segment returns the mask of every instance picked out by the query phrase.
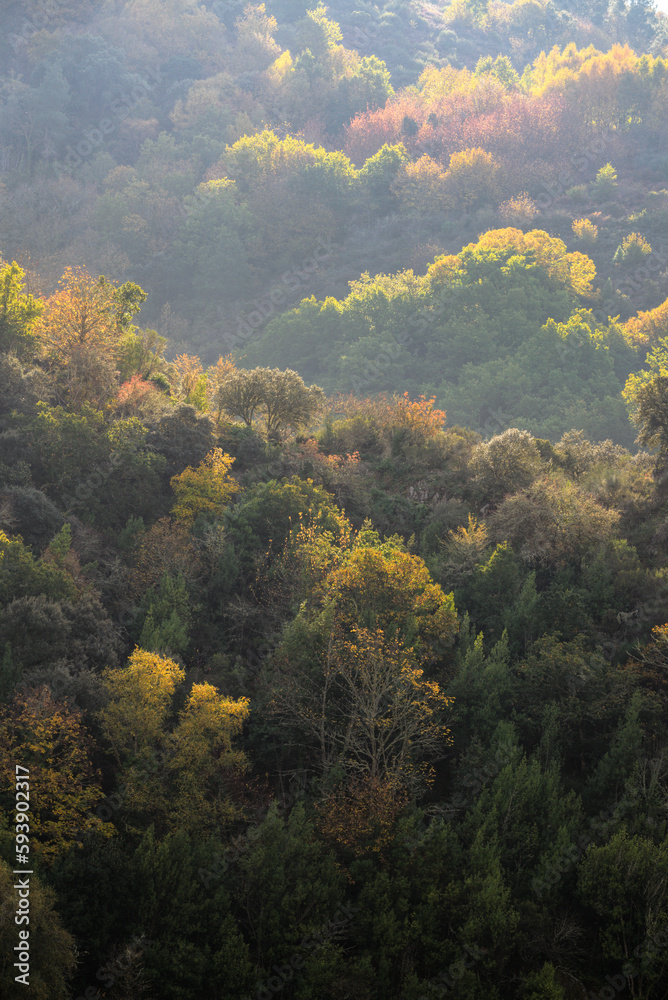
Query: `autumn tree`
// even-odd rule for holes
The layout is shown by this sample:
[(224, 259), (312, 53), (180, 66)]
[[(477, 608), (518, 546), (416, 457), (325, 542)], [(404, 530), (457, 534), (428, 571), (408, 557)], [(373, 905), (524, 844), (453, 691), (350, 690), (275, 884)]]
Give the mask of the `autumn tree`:
[(99, 716), (103, 731), (112, 748), (117, 761), (137, 761), (143, 753), (156, 744), (165, 726), (173, 695), (177, 686), (185, 677), (184, 670), (171, 660), (152, 654), (137, 648), (131, 656), (125, 668), (106, 672), (105, 683), (110, 700)]
[(475, 207), (485, 202), (494, 201), (497, 192), (499, 165), (491, 154), (480, 148), (464, 149), (452, 155), (447, 169), (443, 177), (442, 188), (448, 207), (467, 208)]
[(195, 406), (200, 410), (206, 409), (206, 378), (199, 356), (183, 354), (176, 357), (170, 365), (169, 372), (172, 394), (181, 401)]
[(351, 778), (328, 794), (316, 805), (319, 829), (324, 838), (338, 847), (350, 850), (355, 857), (375, 856), (384, 860), (388, 849), (396, 833), (397, 820), (408, 800), (406, 788), (398, 783), (394, 775), (387, 775), (383, 778), (367, 774)]
[(457, 632), (457, 618), (452, 594), (446, 595), (433, 580), (423, 560), (390, 543), (380, 543), (376, 533), (362, 528), (341, 565), (334, 567), (325, 580), (323, 590), (326, 599), (334, 602), (338, 622), (347, 629), (361, 627), (371, 630), (381, 629), (388, 639), (398, 639), (408, 648), (414, 649), (417, 656), (425, 663), (433, 662), (449, 647)]
[(445, 174), (440, 165), (426, 154), (415, 162), (407, 162), (392, 185), (392, 189), (399, 199), (402, 208), (406, 213), (422, 212), (431, 214), (445, 211), (449, 206), (445, 181)]
[[(46, 686), (17, 692), (9, 704), (0, 706), (0, 770), (5, 788), (14, 787), (16, 762), (30, 770), (30, 813), (26, 823), (30, 826), (30, 848), (46, 862), (51, 862), (57, 855), (67, 852), (79, 839), (82, 831), (97, 830), (108, 835), (113, 831), (90, 811), (102, 796), (100, 777), (91, 763), (93, 745), (79, 711), (55, 699)], [(3, 810), (6, 814), (15, 807), (6, 799)]]
[(625, 332), (633, 344), (648, 350), (657, 347), (661, 338), (668, 339), (668, 298), (662, 304), (653, 309), (645, 311), (639, 311), (636, 317), (632, 317), (625, 323)]
[(224, 387), (227, 378), (235, 371), (236, 367), (230, 355), (226, 355), (219, 358), (215, 365), (210, 367), (206, 373), (206, 390), (210, 413), (216, 425), (219, 427), (224, 409), (225, 391)]
[(336, 546), (332, 537), (303, 529), (289, 545), (291, 575), (308, 581), (307, 597), (294, 620), (286, 626), (276, 657), (276, 671), (270, 681), (274, 712), (288, 724), (295, 725), (318, 749), (319, 766), (325, 774), (338, 764), (347, 772), (374, 777), (392, 776), (411, 788), (427, 777), (425, 759), (434, 755), (441, 739), (447, 738), (441, 714), (447, 707), (437, 683), (424, 677), (423, 670), (445, 656), (459, 628), (453, 598), (434, 584), (422, 560), (402, 550), (396, 539), (384, 543), (367, 523), (356, 536), (343, 535)]
[(141, 419), (148, 419), (155, 418), (165, 410), (168, 405), (164, 395), (150, 382), (134, 374), (130, 379), (120, 385), (114, 401), (118, 412), (121, 417), (137, 416)]
[(147, 295), (133, 282), (116, 288), (103, 277), (94, 280), (84, 269), (67, 268), (60, 284), (60, 290), (48, 299), (38, 327), (38, 336), (42, 357), (53, 373), (61, 400), (76, 410), (88, 402), (99, 409), (114, 393), (117, 383), (117, 354), (121, 337), (128, 332), (131, 319)]
[(44, 306), (40, 300), (25, 292), (25, 271), (15, 262), (4, 264), (0, 259), (0, 352), (15, 352), (19, 358), (28, 360), (34, 356), (36, 345), (36, 327)]
[(639, 441), (646, 446), (658, 448), (656, 465), (657, 471), (663, 471), (668, 463), (668, 337), (659, 337), (658, 342), (646, 360), (647, 368), (629, 376), (623, 391), (623, 395), (631, 409), (633, 419), (639, 429)]
[(272, 36), (279, 26), (276, 18), (266, 13), (265, 3), (257, 4), (246, 3), (243, 9), (243, 13), (235, 20), (236, 44), (233, 54), (232, 66), (236, 72), (266, 70), (281, 53), (281, 49)]
[(169, 769), (177, 791), (175, 806), (174, 824), (178, 827), (201, 833), (218, 828), (236, 817), (237, 811), (227, 792), (225, 778), (233, 772), (239, 773), (247, 770), (248, 762), (243, 751), (234, 746), (233, 740), (240, 735), (244, 723), (250, 715), (249, 699), (243, 698), (237, 700), (224, 696), (211, 683), (194, 684), (171, 736)]
[(172, 477), (171, 483), (176, 499), (173, 511), (176, 520), (190, 526), (200, 514), (220, 516), (229, 499), (239, 488), (236, 480), (229, 476), (229, 471), (235, 459), (225, 453), (219, 448), (214, 448), (196, 468), (189, 467), (177, 476)]
[(135, 813), (149, 813), (162, 825), (200, 832), (209, 831), (235, 813), (225, 792), (225, 773), (246, 768), (245, 757), (231, 744), (249, 713), (247, 698), (236, 701), (225, 697), (209, 684), (194, 684), (175, 725), (168, 725), (174, 710), (174, 696), (186, 673), (174, 661), (137, 648), (130, 658), (127, 667), (107, 672), (104, 680), (110, 700), (100, 714), (102, 730), (120, 764), (124, 790), (129, 805)]
[(338, 767), (362, 780), (397, 782), (413, 790), (429, 778), (429, 761), (440, 757), (449, 740), (449, 731), (443, 720), (451, 701), (441, 693), (438, 683), (426, 679), (414, 650), (399, 639), (389, 638), (382, 629), (353, 628), (349, 631), (335, 625), (317, 645), (320, 674), (315, 678), (295, 669), (292, 663), (280, 660), (289, 648), (292, 628), (286, 632), (287, 643), (279, 649), (272, 705), (273, 712), (298, 729), (316, 749), (319, 767), (323, 775)]

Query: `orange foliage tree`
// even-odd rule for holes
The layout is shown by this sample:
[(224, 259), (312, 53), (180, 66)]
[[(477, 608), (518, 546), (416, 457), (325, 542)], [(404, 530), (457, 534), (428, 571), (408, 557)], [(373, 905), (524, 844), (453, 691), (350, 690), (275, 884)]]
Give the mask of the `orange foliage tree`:
[(636, 317), (631, 317), (625, 324), (626, 333), (629, 339), (634, 345), (650, 350), (658, 345), (661, 338), (668, 337), (668, 298), (662, 304), (652, 310), (640, 311)]
[(60, 282), (60, 289), (45, 302), (45, 309), (38, 326), (38, 337), (43, 358), (56, 376), (62, 400), (75, 408), (86, 402), (99, 406), (112, 395), (116, 387), (115, 355), (120, 337), (115, 289), (103, 279), (94, 280), (84, 269), (67, 268)]
[(379, 777), (364, 775), (349, 780), (327, 795), (316, 806), (319, 830), (324, 837), (338, 846), (350, 851), (357, 857), (374, 856), (384, 859), (386, 852), (392, 841), (397, 819), (408, 801), (408, 791), (391, 776)]
[(236, 366), (230, 354), (220, 357), (215, 365), (210, 367), (206, 373), (206, 389), (210, 412), (217, 427), (220, 424), (225, 407), (225, 397), (224, 388), (227, 378), (236, 370)]

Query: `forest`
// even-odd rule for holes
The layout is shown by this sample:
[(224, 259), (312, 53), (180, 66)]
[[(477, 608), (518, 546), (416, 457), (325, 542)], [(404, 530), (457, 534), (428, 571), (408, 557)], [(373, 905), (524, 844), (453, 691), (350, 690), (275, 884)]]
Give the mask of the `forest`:
[(314, 0), (7, 0), (0, 18), (0, 997), (38, 1000), (664, 1000), (668, 993), (668, 16), (651, 0), (338, 0), (327, 6)]

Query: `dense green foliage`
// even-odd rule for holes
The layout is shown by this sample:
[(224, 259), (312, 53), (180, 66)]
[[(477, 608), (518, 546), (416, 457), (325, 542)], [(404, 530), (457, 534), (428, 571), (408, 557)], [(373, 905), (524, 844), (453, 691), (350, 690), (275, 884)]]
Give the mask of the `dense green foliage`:
[[(668, 20), (647, 0), (454, 0), (439, 6), (393, 0), (311, 6), (304, 0), (56, 0), (13, 0), (3, 8), (0, 44), (0, 993), (9, 1000), (268, 1000), (581, 1000), (586, 997), (662, 1000), (668, 995), (668, 160)], [(14, 980), (17, 847), (30, 861), (30, 987)], [(30, 770), (29, 841), (15, 830), (15, 765)]]

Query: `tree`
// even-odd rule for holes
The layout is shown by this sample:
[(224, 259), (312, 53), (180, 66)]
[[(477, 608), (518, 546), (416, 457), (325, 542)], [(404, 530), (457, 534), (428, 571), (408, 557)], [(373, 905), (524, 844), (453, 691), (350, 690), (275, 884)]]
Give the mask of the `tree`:
[(53, 373), (61, 400), (74, 409), (81, 409), (87, 402), (98, 409), (115, 393), (117, 382), (117, 354), (121, 337), (128, 332), (131, 318), (138, 310), (146, 295), (139, 287), (131, 282), (117, 288), (104, 278), (94, 279), (83, 269), (67, 268), (60, 282), (61, 289), (47, 300), (38, 326), (38, 337), (42, 356)]
[(216, 364), (208, 369), (206, 373), (206, 391), (210, 410), (216, 426), (220, 426), (222, 414), (224, 409), (224, 385), (228, 376), (233, 373), (236, 367), (230, 354), (219, 358)]
[[(318, 736), (321, 763), (329, 770), (335, 764), (341, 765), (349, 772), (372, 781), (396, 781), (413, 789), (428, 776), (427, 761), (439, 758), (450, 741), (449, 731), (441, 718), (452, 701), (442, 694), (437, 683), (425, 679), (412, 649), (404, 647), (400, 641), (388, 639), (381, 629), (372, 630), (352, 628), (351, 641), (339, 635), (332, 637), (323, 666), (323, 686), (320, 712), (313, 719), (310, 705), (299, 720), (306, 731)], [(291, 699), (296, 697), (291, 684), (286, 692)]]
[(220, 385), (217, 395), (220, 407), (231, 417), (239, 417), (250, 427), (259, 414), (265, 430), (270, 439), (278, 437), (290, 427), (297, 428), (310, 422), (324, 403), (324, 392), (318, 385), (307, 387), (302, 379), (295, 371), (264, 368), (250, 370), (238, 369), (231, 371)]
[(236, 72), (253, 71), (265, 71), (281, 53), (281, 48), (272, 37), (278, 26), (276, 18), (267, 14), (265, 4), (256, 4), (246, 3), (240, 16), (235, 20), (236, 40), (233, 67)]
[(648, 350), (651, 350), (659, 346), (659, 342), (662, 337), (668, 339), (668, 298), (662, 304), (653, 309), (646, 311), (639, 311), (637, 317), (631, 317), (625, 324), (626, 333), (633, 344)]
[(30, 549), (24, 545), (20, 538), (12, 539), (0, 531), (0, 603), (4, 605), (16, 598), (43, 595), (54, 600), (74, 598), (76, 591), (74, 581), (68, 572), (47, 559), (42, 558), (36, 559)]
[[(214, 868), (221, 846), (220, 841), (190, 835), (181, 828), (160, 838), (150, 826), (144, 833), (134, 858), (137, 877), (138, 924), (148, 939), (144, 944), (143, 964), (153, 987), (164, 1000), (184, 1000), (189, 996), (210, 1000), (224, 997), (239, 1000), (253, 991), (257, 973), (251, 961), (250, 950), (232, 912), (229, 878), (215, 879), (212, 885), (205, 880), (207, 872)], [(119, 995), (135, 997), (137, 993), (129, 991)]]
[(641, 444), (657, 448), (656, 470), (661, 473), (668, 464), (668, 337), (659, 337), (657, 345), (647, 356), (646, 363), (650, 368), (629, 376), (622, 394), (630, 407), (633, 419), (639, 429), (639, 440)]
[(182, 473), (171, 478), (171, 485), (176, 497), (176, 502), (173, 508), (174, 517), (188, 527), (200, 515), (222, 516), (223, 510), (229, 499), (239, 488), (238, 484), (228, 473), (235, 459), (225, 453), (220, 448), (216, 448), (206, 456), (197, 468), (188, 467)]
[(507, 540), (527, 564), (538, 566), (563, 566), (570, 561), (580, 559), (589, 549), (610, 539), (614, 534), (619, 518), (618, 511), (606, 509), (595, 500), (593, 496), (567, 480), (546, 476), (537, 480), (529, 487), (505, 499), (494, 514), (491, 525), (491, 536), (498, 541)]
[(604, 167), (600, 168), (597, 173), (595, 184), (597, 194), (602, 198), (608, 198), (613, 194), (617, 184), (617, 175), (614, 167), (608, 162)]
[(499, 165), (491, 154), (480, 148), (471, 148), (452, 154), (447, 170), (443, 176), (442, 189), (448, 207), (465, 209), (477, 206), (485, 202), (494, 201), (497, 195), (497, 176), (499, 172)]
[(458, 622), (452, 594), (445, 594), (439, 585), (434, 583), (424, 562), (420, 557), (408, 553), (390, 542), (381, 544), (376, 533), (368, 530), (368, 523), (358, 534), (352, 548), (338, 566), (334, 566), (324, 582), (323, 591), (326, 599), (335, 602), (337, 620), (347, 629), (361, 627), (374, 631), (380, 628), (389, 640), (396, 639), (414, 651), (423, 663), (433, 663), (453, 641), (458, 629)]
[(31, 360), (36, 350), (36, 327), (45, 305), (30, 294), (25, 294), (25, 272), (15, 261), (10, 264), (5, 264), (0, 261), (0, 352), (14, 351), (20, 359)]
[(449, 207), (447, 200), (447, 186), (445, 182), (445, 174), (440, 165), (428, 155), (424, 155), (415, 162), (407, 162), (391, 187), (398, 197), (403, 211), (410, 213), (421, 212), (431, 214), (442, 212)]
[[(309, 939), (315, 943), (315, 935), (325, 927), (345, 898), (346, 883), (332, 851), (316, 835), (314, 825), (302, 803), (297, 803), (288, 816), (282, 815), (277, 804), (273, 804), (252, 838), (245, 838), (238, 862), (230, 873), (231, 892), (245, 937), (251, 942), (258, 968), (271, 968), (274, 963), (283, 965), (286, 956), (302, 950), (304, 941)], [(316, 986), (311, 995), (321, 995)]]
[(639, 267), (652, 253), (652, 249), (650, 245), (642, 235), (638, 233), (631, 233), (625, 237), (620, 245), (618, 246), (613, 258), (613, 263)]
[(350, 548), (338, 548), (327, 535), (318, 538), (312, 530), (302, 529), (289, 546), (291, 554), (286, 563), (292, 579), (301, 580), (307, 595), (296, 618), (286, 626), (276, 657), (275, 673), (269, 679), (275, 713), (295, 727), (294, 739), (317, 747), (319, 766), (325, 774), (338, 765), (348, 772), (375, 777), (391, 776), (413, 788), (429, 774), (423, 758), (434, 754), (442, 739), (448, 740), (440, 714), (447, 707), (437, 683), (424, 678), (422, 669), (444, 655), (458, 629), (453, 597), (434, 584), (422, 560), (401, 550), (394, 540), (383, 544), (367, 523), (354, 539), (345, 536), (339, 541)]
[[(598, 915), (598, 945), (606, 958), (624, 962), (627, 970), (632, 967), (645, 996), (651, 996), (651, 985), (660, 979), (667, 953), (663, 915), (668, 904), (668, 848), (664, 840), (655, 846), (652, 840), (630, 835), (624, 827), (605, 844), (590, 846), (579, 867), (578, 896)], [(657, 946), (652, 940), (661, 933), (664, 941)]]
[(110, 699), (109, 703), (100, 714), (102, 729), (119, 763), (123, 760), (137, 760), (143, 752), (153, 748), (162, 734), (165, 727), (172, 698), (178, 684), (185, 680), (185, 672), (174, 661), (136, 648), (125, 668), (109, 671), (105, 674), (105, 683)]
[(206, 380), (199, 356), (183, 354), (176, 357), (170, 366), (172, 395), (188, 404), (194, 405), (201, 410), (206, 409)]
[(171, 736), (169, 769), (176, 791), (173, 822), (174, 827), (202, 835), (209, 831), (219, 829), (237, 816), (238, 810), (229, 797), (226, 786), (226, 776), (246, 770), (249, 765), (244, 753), (233, 745), (233, 739), (239, 735), (250, 714), (248, 697), (234, 700), (221, 694), (211, 683), (194, 684)]
[(394, 203), (393, 182), (398, 185), (398, 190), (401, 191), (403, 183), (402, 179), (403, 175), (402, 170), (406, 165), (409, 158), (407, 150), (403, 144), (391, 145), (386, 143), (375, 153), (366, 160), (360, 170), (359, 175), (362, 185), (373, 205), (380, 209), (388, 209)]
[[(0, 707), (0, 770), (5, 788), (14, 787), (16, 763), (20, 763), (30, 771), (30, 804), (29, 819), (31, 851), (48, 863), (71, 848), (77, 841), (82, 831), (96, 829), (109, 836), (112, 829), (89, 811), (101, 797), (100, 779), (91, 762), (92, 741), (83, 724), (80, 712), (54, 699), (46, 685), (16, 693), (11, 703)], [(3, 812), (15, 808), (6, 798)]]
[(385, 860), (387, 850), (396, 834), (396, 822), (408, 800), (407, 790), (399, 785), (393, 775), (387, 775), (383, 778), (367, 774), (356, 778), (348, 779), (316, 805), (319, 816), (319, 829), (323, 836), (337, 847), (351, 851), (356, 857), (375, 856)]
[(142, 603), (147, 609), (139, 641), (142, 649), (164, 655), (181, 655), (185, 653), (190, 643), (190, 630), (192, 622), (192, 609), (184, 579), (181, 573), (175, 577), (165, 573), (157, 586), (146, 592)]
[[(53, 889), (43, 884), (42, 879), (36, 874), (29, 876), (30, 900), (29, 923), (15, 924), (18, 896), (15, 888), (17, 877), (9, 864), (0, 858), (0, 952), (4, 955), (0, 966), (0, 991), (5, 1000), (18, 1000), (26, 995), (25, 982), (29, 982), (29, 996), (35, 1000), (66, 1000), (72, 996), (69, 983), (77, 963), (77, 947), (74, 937), (64, 928), (56, 895)], [(29, 961), (22, 963), (29, 967), (29, 979), (17, 983), (16, 976), (24, 971), (13, 966), (21, 957), (16, 949), (21, 943), (20, 931), (29, 932)], [(14, 783), (14, 771), (12, 767), (12, 788)]]
[(474, 449), (469, 467), (474, 474), (474, 481), (480, 497), (484, 503), (492, 504), (498, 502), (507, 494), (516, 492), (529, 486), (540, 473), (542, 464), (540, 454), (533, 438), (528, 432), (512, 428), (479, 445)]
[(192, 586), (202, 573), (202, 565), (195, 543), (187, 526), (165, 517), (153, 524), (139, 540), (136, 551), (132, 576), (132, 589), (134, 595), (139, 596), (149, 589), (158, 585), (165, 574), (175, 577), (182, 576), (188, 585)]
[(161, 829), (181, 829), (204, 835), (213, 831), (236, 816), (237, 812), (227, 792), (226, 777), (247, 767), (245, 755), (231, 744), (249, 714), (248, 699), (233, 700), (221, 694), (210, 684), (194, 684), (175, 723), (170, 725), (177, 687), (185, 678), (185, 672), (174, 661), (136, 648), (126, 668), (107, 672), (104, 679), (110, 700), (100, 714), (102, 730), (121, 766), (124, 794), (129, 807), (137, 814), (148, 813)]

